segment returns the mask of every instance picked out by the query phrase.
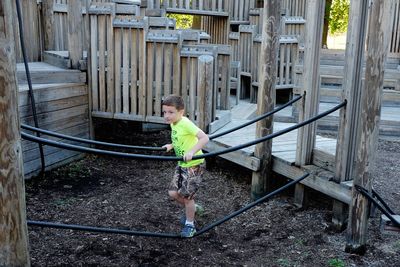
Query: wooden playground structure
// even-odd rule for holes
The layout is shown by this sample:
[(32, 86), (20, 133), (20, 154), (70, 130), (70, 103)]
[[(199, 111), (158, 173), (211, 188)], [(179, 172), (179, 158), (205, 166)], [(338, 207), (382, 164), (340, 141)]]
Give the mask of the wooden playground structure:
[[(92, 119), (110, 119), (162, 124), (161, 100), (169, 94), (180, 94), (185, 100), (187, 116), (210, 134), (232, 128), (273, 109), (277, 105), (301, 94), (302, 99), (289, 108), (272, 117), (210, 142), (204, 150), (211, 152), (241, 144), (272, 133), (308, 119), (345, 100), (347, 105), (334, 114), (275, 139), (220, 156), (253, 171), (251, 197), (258, 198), (268, 190), (273, 172), (294, 179), (309, 171), (310, 177), (296, 185), (295, 200), (299, 206), (303, 205), (307, 186), (334, 198), (333, 221), (338, 228), (343, 227), (348, 218), (348, 251), (359, 251), (365, 249), (368, 202), (353, 186), (358, 185), (371, 191), (370, 164), (374, 159), (375, 145), (380, 131), (395, 136), (400, 136), (400, 120), (398, 111), (400, 102), (400, 1), (374, 1), (374, 5), (368, 6), (368, 1), (351, 0), (346, 51), (320, 49), (325, 1), (313, 0), (256, 1), (248, 0), (98, 0), (70, 1), (64, 0), (21, 0), (23, 28), (40, 127), (46, 129), (82, 138), (94, 138)], [(33, 115), (21, 51), (15, 1), (5, 0), (0, 5), (0, 64), (1, 86), (6, 92), (0, 95), (0, 107), (7, 114), (1, 120), (0, 134), (8, 144), (2, 142), (1, 149), (14, 150), (16, 157), (1, 168), (12, 170), (8, 175), (9, 182), (0, 186), (6, 190), (17, 183), (19, 190), (16, 199), (4, 201), (9, 210), (19, 211), (24, 209), (23, 187), (18, 179), (39, 174), (41, 166), (37, 144), (19, 138), (19, 123), (33, 124)], [(82, 157), (81, 153), (45, 146), (44, 151), (48, 168), (53, 168)], [(170, 13), (193, 14), (199, 22), (190, 30), (176, 29), (176, 22), (166, 15)], [(19, 238), (14, 260), (26, 260), (26, 255), (17, 253), (24, 245), (27, 230), (23, 223), (24, 216), (20, 216), (18, 221), (22, 226), (19, 233), (8, 233)], [(317, 129), (337, 129), (337, 139), (325, 138), (317, 135)]]

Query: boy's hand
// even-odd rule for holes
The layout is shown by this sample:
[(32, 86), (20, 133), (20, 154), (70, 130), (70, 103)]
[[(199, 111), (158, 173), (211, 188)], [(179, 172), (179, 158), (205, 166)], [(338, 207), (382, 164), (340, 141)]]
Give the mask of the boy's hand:
[(184, 154), (183, 159), (184, 161), (188, 161), (192, 160), (194, 153), (190, 152), (188, 152)]
[(167, 144), (163, 146), (162, 147), (162, 148), (166, 148), (166, 152), (168, 152), (172, 150), (173, 149), (173, 145), (171, 144)]

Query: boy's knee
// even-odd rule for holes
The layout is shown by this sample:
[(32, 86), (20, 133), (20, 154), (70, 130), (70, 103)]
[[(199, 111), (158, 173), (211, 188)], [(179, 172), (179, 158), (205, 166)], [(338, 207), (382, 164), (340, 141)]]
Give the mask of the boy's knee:
[(177, 199), (179, 196), (177, 191), (173, 191), (172, 190), (168, 191), (169, 196), (174, 199)]

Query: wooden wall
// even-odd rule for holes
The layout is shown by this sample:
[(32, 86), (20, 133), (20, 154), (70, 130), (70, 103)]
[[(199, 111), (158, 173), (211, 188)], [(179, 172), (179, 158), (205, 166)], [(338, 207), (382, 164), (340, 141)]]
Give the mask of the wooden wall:
[[(89, 138), (88, 98), (87, 91), (87, 84), (40, 84), (34, 85), (34, 92), (39, 126), (44, 129), (83, 138)], [(25, 177), (28, 178), (39, 173), (41, 168), (40, 156), (37, 143), (23, 140), (22, 143)], [(67, 163), (81, 157), (82, 153), (62, 149), (48, 146), (44, 146), (45, 158), (47, 169)], [(19, 86), (19, 109), (21, 122), (30, 125), (34, 125), (30, 101), (28, 94), (28, 86), (23, 84)], [(41, 136), (47, 138), (54, 140), (60, 139), (43, 135)], [(70, 143), (75, 143), (71, 141), (63, 140), (63, 142)]]

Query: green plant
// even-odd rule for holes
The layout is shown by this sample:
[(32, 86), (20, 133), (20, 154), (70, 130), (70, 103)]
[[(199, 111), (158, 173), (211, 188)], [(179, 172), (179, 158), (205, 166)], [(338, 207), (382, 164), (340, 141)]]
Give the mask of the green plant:
[(334, 259), (330, 259), (328, 262), (329, 267), (344, 267), (345, 265), (344, 261), (340, 259), (336, 259), (336, 258)]
[(286, 259), (281, 258), (277, 260), (277, 262), (279, 266), (283, 266), (287, 267), (290, 266), (290, 261), (287, 259)]
[(167, 13), (167, 17), (172, 18), (176, 20), (176, 28), (179, 29), (189, 29), (192, 27), (193, 21), (193, 17), (192, 15), (180, 14), (169, 13), (168, 15)]
[(329, 19), (329, 32), (332, 34), (338, 33), (342, 33), (347, 31), (347, 28), (349, 16), (350, 0), (333, 0), (332, 2)]

